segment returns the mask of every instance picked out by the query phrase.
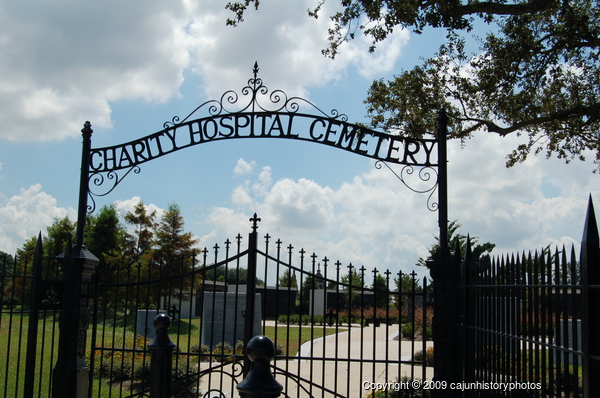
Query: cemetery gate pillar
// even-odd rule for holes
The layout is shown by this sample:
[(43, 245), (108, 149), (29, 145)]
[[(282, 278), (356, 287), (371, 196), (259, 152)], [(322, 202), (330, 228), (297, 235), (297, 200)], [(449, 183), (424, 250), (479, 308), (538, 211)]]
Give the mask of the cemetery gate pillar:
[(443, 109), (438, 117), (438, 155), (439, 163), (438, 198), (439, 247), (436, 253), (430, 258), (426, 260), (426, 264), (430, 271), (430, 275), (433, 281), (434, 297), (434, 314), (432, 327), (434, 346), (434, 382), (445, 382), (446, 389), (436, 389), (431, 391), (434, 398), (453, 396), (453, 392), (448, 386), (455, 381), (457, 360), (455, 322), (455, 264), (454, 255), (450, 250), (448, 240), (448, 209), (447, 186), (447, 156), (446, 152), (447, 126), (448, 118)]
[(255, 301), (257, 262), (257, 232), (258, 224), (261, 220), (255, 212), (254, 217), (249, 220), (252, 222), (252, 231), (249, 235), (248, 255), (247, 274), (246, 306), (244, 314), (244, 355), (243, 376), (246, 377), (250, 370), (251, 362), (248, 356), (248, 344), (253, 337), (254, 329)]
[(86, 122), (82, 130), (83, 144), (76, 238), (76, 243), (73, 247), (69, 239), (65, 253), (61, 255), (65, 286), (64, 307), (63, 311), (60, 315), (60, 332), (57, 359), (53, 373), (52, 396), (56, 398), (84, 398), (88, 396), (89, 380), (89, 369), (85, 359), (87, 334), (90, 316), (89, 304), (91, 279), (99, 260), (83, 246), (84, 229), (86, 220), (90, 153), (92, 129), (90, 123)]

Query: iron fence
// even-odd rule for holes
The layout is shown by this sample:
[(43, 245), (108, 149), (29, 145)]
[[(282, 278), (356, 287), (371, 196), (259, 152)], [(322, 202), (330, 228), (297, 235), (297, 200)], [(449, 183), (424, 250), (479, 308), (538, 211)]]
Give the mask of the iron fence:
[[(275, 241), (267, 233), (259, 246), (255, 222), (247, 241), (239, 234), (235, 239), (202, 251), (195, 258), (175, 259), (169, 264), (148, 262), (108, 268), (96, 275), (96, 294), (89, 361), (92, 374), (89, 396), (147, 396), (150, 384), (150, 356), (148, 345), (153, 337), (152, 320), (161, 312), (168, 314), (173, 321), (169, 333), (176, 346), (171, 375), (174, 396), (237, 396), (237, 386), (248, 372), (245, 348), (249, 340), (256, 335), (266, 335), (275, 343), (276, 353), (270, 368), (283, 387), (283, 397), (364, 397), (376, 387), (405, 377), (410, 380), (431, 378), (432, 369), (431, 356), (431, 293), (426, 281), (417, 280), (416, 275), (398, 275), (341, 264)], [(409, 283), (397, 290), (395, 280), (404, 277)]]
[(44, 256), (40, 236), (36, 248), (19, 256), (4, 255), (0, 260), (0, 362), (0, 368), (4, 369), (0, 374), (0, 397), (50, 397), (53, 378), (53, 370), (58, 354), (57, 350), (59, 333), (58, 320), (62, 311), (62, 266), (55, 258)]
[(506, 396), (509, 387), (511, 396), (542, 397), (591, 397), (600, 390), (596, 374), (590, 369), (596, 369), (600, 364), (597, 348), (598, 311), (600, 307), (598, 270), (600, 266), (598, 255), (598, 234), (593, 208), (590, 203), (582, 245), (581, 255), (577, 258), (574, 248), (551, 249), (547, 248), (538, 251), (494, 258), (473, 259), (468, 246), (463, 261), (458, 263), (457, 284), (458, 327), (463, 340), (459, 357), (461, 365), (459, 380), (472, 389), (464, 394), (470, 396)]
[[(505, 396), (509, 387), (511, 396), (541, 396), (590, 397), (599, 391), (600, 344), (597, 340), (600, 315), (600, 247), (593, 209), (590, 203), (579, 259), (573, 249), (554, 249), (497, 258), (472, 259), (469, 244), (462, 259), (456, 250), (454, 273), (440, 261), (434, 272), (444, 282), (436, 285), (436, 301), (426, 280), (418, 281), (415, 275), (393, 274), (347, 265), (288, 246), (266, 234), (259, 245), (256, 216), (247, 240), (241, 236), (187, 258), (175, 258), (168, 263), (147, 261), (103, 268), (88, 282), (95, 259), (85, 249), (56, 258), (51, 247), (45, 255), (39, 238), (37, 247), (19, 257), (4, 256), (0, 261), (1, 288), (0, 347), (4, 371), (0, 379), (1, 397), (58, 397), (62, 392), (64, 370), (89, 381), (83, 384), (89, 397), (147, 397), (158, 376), (175, 396), (237, 396), (239, 383), (249, 372), (247, 344), (256, 334), (270, 337), (277, 351), (269, 367), (283, 388), (282, 396), (363, 397), (395, 396), (396, 390), (374, 391), (389, 382), (431, 379), (434, 372), (461, 385), (431, 392), (440, 396)], [(163, 350), (155, 339), (154, 318), (161, 313), (169, 315), (173, 355), (172, 371), (153, 373), (151, 357)], [(430, 340), (433, 325), (440, 341), (452, 340), (453, 370)], [(77, 342), (70, 364), (60, 358), (61, 345), (76, 338)], [(80, 276), (70, 281), (62, 276), (78, 260)], [(432, 323), (433, 307), (444, 310)], [(454, 327), (447, 323), (448, 313), (454, 317)]]

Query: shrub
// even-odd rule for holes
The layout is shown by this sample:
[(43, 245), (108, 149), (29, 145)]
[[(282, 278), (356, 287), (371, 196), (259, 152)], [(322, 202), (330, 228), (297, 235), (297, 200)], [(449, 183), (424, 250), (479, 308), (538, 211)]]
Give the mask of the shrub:
[(479, 349), (475, 356), (476, 366), (480, 367), (484, 367), (488, 366), (488, 364), (497, 362), (504, 356), (504, 352), (502, 348), (496, 345), (488, 345)]
[(122, 361), (124, 362), (117, 363), (112, 367), (111, 372), (110, 378), (112, 382), (119, 382), (130, 379), (133, 375), (132, 363), (128, 361)]
[[(429, 390), (425, 390), (421, 388), (417, 389), (411, 388), (412, 383), (413, 379), (403, 375), (401, 379), (396, 379), (396, 383), (403, 383), (403, 386), (407, 386), (407, 388), (390, 389), (386, 391), (387, 390), (372, 391), (366, 394), (364, 398), (424, 398), (429, 397)], [(417, 380), (421, 379), (414, 379)]]
[(230, 362), (234, 359), (232, 358), (233, 352), (233, 348), (230, 343), (225, 342), (221, 342), (217, 344), (212, 352), (214, 361), (223, 363), (226, 362)]
[(432, 338), (432, 329), (429, 325), (425, 330), (424, 336), (423, 336), (425, 340), (431, 340)]
[(425, 352), (425, 355), (422, 350), (415, 353), (413, 359), (417, 361), (424, 361), (425, 365), (428, 366), (434, 366), (434, 348), (432, 347), (428, 347)]
[(415, 328), (413, 323), (406, 323), (402, 325), (401, 330), (402, 336), (410, 340), (414, 340), (417, 329)]
[(145, 360), (140, 363), (136, 363), (133, 373), (133, 379), (139, 381), (144, 384), (149, 383), (150, 379), (151, 371), (151, 363), (149, 359)]
[(233, 351), (233, 347), (227, 342), (220, 342), (215, 345), (215, 350), (214, 348), (213, 353), (217, 352), (228, 353), (232, 353)]
[[(367, 308), (355, 308), (351, 311), (345, 310), (338, 311), (333, 321), (339, 325), (354, 323), (365, 325), (372, 323), (375, 318), (381, 323), (399, 323), (400, 319), (400, 310), (393, 307), (388, 309), (382, 308), (375, 308), (369, 307)], [(293, 314), (289, 315), (280, 315), (276, 321), (281, 324), (328, 325), (330, 319), (326, 316), (311, 316), (306, 314), (302, 315), (298, 314)]]
[(244, 351), (244, 342), (241, 340), (237, 340), (235, 346), (235, 354), (238, 355), (243, 355)]
[[(131, 379), (136, 377), (134, 368), (138, 369), (138, 364), (142, 364), (144, 361), (149, 364), (150, 359), (148, 355), (142, 352), (125, 351), (125, 349), (144, 350), (151, 341), (140, 335), (133, 337), (129, 337), (121, 347), (114, 348), (105, 342), (103, 351), (98, 345), (93, 352), (94, 368), (94, 377), (99, 378), (106, 378), (116, 382)], [(92, 351), (87, 351), (86, 356), (86, 361), (90, 364)]]
[(201, 354), (197, 356), (198, 363), (199, 362), (206, 362), (210, 360), (210, 356), (211, 350), (209, 346), (204, 344), (200, 345), (196, 344), (189, 348), (191, 353), (196, 353)]
[(300, 324), (307, 325), (312, 324), (319, 325), (323, 325), (325, 321), (324, 317), (320, 316), (312, 316), (304, 314), (305, 315), (295, 314), (290, 315), (280, 315), (277, 321), (278, 323), (287, 324)]
[(284, 355), (284, 353), (283, 346), (281, 344), (277, 344), (275, 347), (275, 355)]
[(426, 328), (429, 324), (429, 328), (432, 324), (433, 318), (433, 312), (432, 308), (428, 307), (424, 310), (423, 307), (416, 307), (414, 313), (414, 322), (417, 329), (422, 330), (424, 325)]

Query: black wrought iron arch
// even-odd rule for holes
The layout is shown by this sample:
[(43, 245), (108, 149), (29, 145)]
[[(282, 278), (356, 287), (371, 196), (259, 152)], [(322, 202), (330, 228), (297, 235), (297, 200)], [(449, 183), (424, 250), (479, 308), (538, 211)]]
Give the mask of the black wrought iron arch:
[[(108, 195), (131, 173), (140, 173), (142, 164), (174, 152), (200, 144), (231, 139), (264, 138), (276, 138), (312, 142), (344, 150), (376, 160), (375, 167), (381, 168), (385, 165), (406, 186), (414, 192), (428, 194), (427, 206), (430, 211), (439, 210), (442, 217), (446, 193), (441, 191), (445, 184), (445, 118), (440, 118), (442, 126), (438, 132), (438, 139), (421, 139), (389, 134), (348, 122), (348, 116), (335, 109), (327, 113), (308, 100), (298, 97), (290, 97), (282, 90), (269, 91), (258, 76), (259, 68), (255, 62), (252, 77), (239, 93), (232, 90), (225, 92), (219, 100), (209, 100), (200, 105), (184, 118), (175, 116), (163, 124), (162, 130), (130, 142), (107, 147), (91, 148), (92, 125), (87, 121), (82, 132), (84, 137), (81, 172), (77, 240), (78, 246), (83, 240), (83, 228), (86, 213), (95, 211), (95, 198)], [(420, 180), (419, 187), (414, 186), (407, 179), (412, 176)], [(402, 171), (396, 172), (389, 164), (403, 165)], [(439, 195), (436, 203), (434, 195), (437, 190)], [(415, 168), (421, 169), (415, 174)]]

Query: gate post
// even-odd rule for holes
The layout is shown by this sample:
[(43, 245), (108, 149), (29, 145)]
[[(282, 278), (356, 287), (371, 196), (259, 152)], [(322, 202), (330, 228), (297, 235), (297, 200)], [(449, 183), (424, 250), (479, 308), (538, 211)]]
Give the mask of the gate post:
[(147, 346), (151, 354), (151, 367), (150, 398), (171, 398), (172, 354), (177, 345), (171, 341), (168, 334), (168, 331), (171, 325), (171, 320), (169, 316), (165, 314), (158, 314), (154, 320), (154, 326), (156, 330), (156, 334), (154, 340)]
[(241, 398), (261, 398), (278, 397), (284, 388), (280, 383), (276, 381), (270, 369), (269, 364), (275, 355), (275, 348), (273, 343), (267, 336), (255, 336), (250, 340), (246, 346), (247, 357), (252, 361), (251, 370), (237, 386)]
[(458, 343), (455, 328), (456, 303), (455, 296), (455, 269), (454, 256), (449, 252), (445, 254), (439, 251), (425, 262), (430, 271), (430, 275), (433, 281), (434, 303), (432, 326), (434, 349), (434, 375), (433, 380), (439, 382), (446, 382), (447, 389), (436, 389), (431, 391), (433, 398), (454, 396), (453, 391), (449, 388), (449, 384), (456, 381), (457, 354), (456, 349)]
[(61, 313), (59, 327), (60, 331), (57, 361), (53, 373), (52, 396), (56, 398), (83, 398), (88, 396), (89, 372), (85, 357), (87, 332), (90, 314), (89, 305), (89, 294), (92, 274), (99, 261), (95, 256), (82, 246), (77, 245), (73, 248), (69, 240), (65, 254), (60, 256), (63, 260), (63, 272), (65, 276), (65, 310)]
[(592, 199), (590, 194), (580, 254), (583, 301), (582, 328), (582, 341), (583, 361), (582, 365), (583, 397), (591, 397), (600, 390), (600, 380), (598, 376), (600, 369), (600, 360), (597, 359), (600, 354), (600, 240)]
[(89, 378), (89, 369), (85, 360), (87, 332), (90, 317), (89, 306), (91, 277), (99, 261), (96, 257), (83, 246), (83, 238), (86, 219), (88, 190), (89, 168), (92, 128), (90, 122), (86, 121), (82, 130), (83, 142), (80, 177), (78, 212), (76, 238), (76, 245), (72, 246), (70, 238), (64, 255), (58, 257), (63, 259), (63, 271), (65, 282), (64, 310), (60, 315), (59, 327), (60, 331), (57, 360), (53, 373), (52, 394), (53, 398), (83, 398), (88, 396)]
[(257, 256), (257, 232), (258, 224), (261, 220), (255, 212), (254, 217), (249, 220), (252, 222), (252, 231), (249, 235), (248, 253), (247, 276), (246, 306), (244, 316), (244, 353), (243, 376), (246, 377), (250, 370), (251, 362), (248, 356), (248, 344), (253, 337), (254, 329), (255, 294), (256, 280)]
[(447, 382), (447, 389), (436, 389), (431, 391), (434, 398), (453, 396), (453, 391), (449, 388), (449, 384), (455, 381), (456, 373), (456, 349), (455, 314), (456, 310), (455, 289), (455, 263), (454, 256), (450, 250), (448, 240), (448, 209), (447, 186), (447, 129), (448, 117), (444, 109), (439, 112), (438, 123), (438, 213), (439, 235), (439, 247), (436, 253), (430, 258), (426, 260), (426, 265), (430, 271), (430, 275), (433, 281), (434, 301), (434, 314), (432, 324), (434, 347), (434, 381)]

